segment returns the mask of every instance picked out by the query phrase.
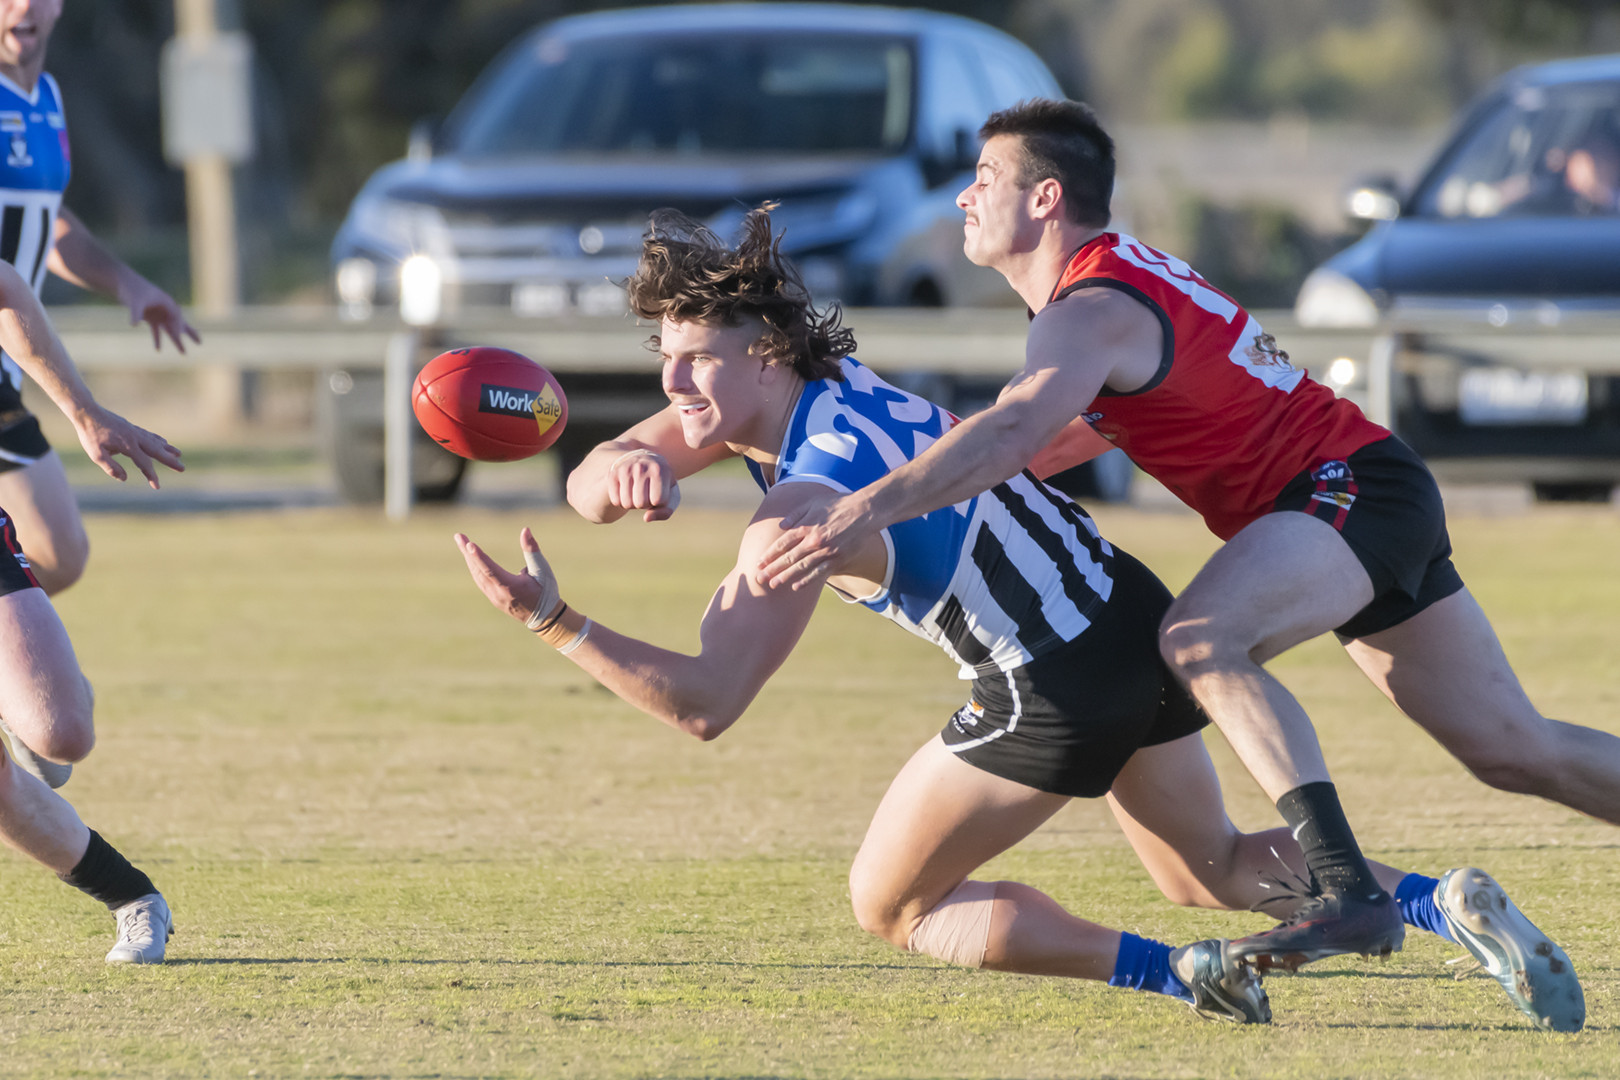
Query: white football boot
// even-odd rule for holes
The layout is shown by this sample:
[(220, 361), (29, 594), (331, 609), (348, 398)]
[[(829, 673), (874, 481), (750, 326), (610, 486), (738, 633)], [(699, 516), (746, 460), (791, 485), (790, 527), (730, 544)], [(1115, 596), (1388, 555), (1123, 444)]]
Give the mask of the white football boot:
[[(1446, 872), (1435, 891), (1435, 901), (1455, 939), (1471, 953), (1477, 964), (1497, 980), (1514, 1003), (1541, 1029), (1563, 1032), (1579, 1032), (1585, 1023), (1584, 993), (1567, 955), (1518, 910), (1498, 883), (1479, 868), (1460, 868)], [(1458, 978), (1476, 969), (1467, 969)]]
[(107, 963), (158, 964), (164, 961), (166, 944), (173, 932), (172, 916), (164, 899), (158, 891), (145, 895), (114, 910), (118, 933), (117, 941), (105, 958)]

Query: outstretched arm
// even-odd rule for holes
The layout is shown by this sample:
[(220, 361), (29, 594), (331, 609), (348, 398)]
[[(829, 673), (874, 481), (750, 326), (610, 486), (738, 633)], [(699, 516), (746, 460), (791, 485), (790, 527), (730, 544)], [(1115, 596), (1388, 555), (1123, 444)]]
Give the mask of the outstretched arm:
[(55, 245), (46, 265), (52, 272), (73, 284), (116, 300), (128, 308), (132, 324), (145, 320), (150, 326), (154, 348), (161, 350), (162, 337), (165, 333), (181, 353), (185, 352), (184, 337), (200, 343), (200, 336), (186, 319), (178, 303), (165, 292), (139, 274), (106, 248), (74, 214), (64, 208), (58, 216), (55, 231)]
[(567, 499), (580, 515), (597, 524), (617, 521), (632, 509), (643, 510), (645, 522), (669, 519), (680, 503), (678, 480), (736, 454), (723, 444), (695, 451), (686, 445), (674, 405), (669, 407), (592, 450), (567, 478)]
[(1144, 306), (1110, 289), (1084, 290), (1042, 311), (1032, 322), (1026, 350), (1026, 365), (1002, 391), (995, 405), (961, 422), (920, 455), (857, 492), (783, 520), (784, 534), (770, 546), (756, 571), (756, 579), (773, 587), (814, 585), (844, 568), (848, 560), (877, 530), (970, 498), (1017, 474), (1095, 399), (1104, 386), (1123, 380), (1129, 389), (1146, 381), (1157, 364), (1160, 346), (1159, 325)]
[(704, 614), (700, 630), (701, 650), (694, 656), (667, 650), (598, 625), (562, 601), (556, 580), (529, 529), (519, 536), (529, 573), (513, 573), (499, 565), (465, 535), (455, 535), (475, 583), (494, 606), (520, 621), (626, 702), (669, 725), (705, 740), (714, 739), (735, 722), (792, 651), (810, 618), (818, 598), (813, 591), (767, 590), (752, 580), (751, 572), (765, 546), (778, 534), (781, 511), (811, 493), (780, 490), (779, 506), (771, 508), (769, 497), (744, 534), (735, 568), (723, 579)]
[(0, 345), (69, 418), (87, 455), (108, 474), (121, 482), (128, 475), (115, 456), (127, 456), (155, 490), (159, 485), (155, 462), (183, 472), (179, 451), (160, 436), (141, 428), (97, 404), (24, 279), (8, 264), (0, 263)]

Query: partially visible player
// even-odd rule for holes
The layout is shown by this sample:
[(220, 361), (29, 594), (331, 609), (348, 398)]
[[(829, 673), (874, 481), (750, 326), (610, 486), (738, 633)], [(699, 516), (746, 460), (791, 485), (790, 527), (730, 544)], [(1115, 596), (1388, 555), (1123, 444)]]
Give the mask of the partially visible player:
[[(118, 301), (129, 309), (132, 322), (147, 321), (157, 349), (165, 335), (184, 353), (184, 339), (201, 340), (175, 301), (105, 248), (61, 202), (71, 174), (71, 158), (60, 89), (44, 68), (48, 40), (62, 10), (62, 0), (0, 0), (0, 150), (0, 260), (13, 265), (37, 296), (47, 269), (68, 281)], [(42, 587), (52, 596), (76, 582), (83, 572), (90, 552), (87, 536), (61, 461), (22, 402), (19, 369), (14, 356), (0, 355), (0, 504), (7, 507)], [(82, 442), (88, 438), (79, 418), (69, 413)]]
[[(1305, 899), (1275, 887), (1274, 871), (1304, 872), (1303, 856), (1286, 830), (1241, 834), (1229, 819), (1199, 730), (1208, 722), (1159, 657), (1156, 632), (1171, 594), (1143, 565), (1105, 541), (1080, 508), (1024, 473), (964, 502), (882, 530), (829, 584), (843, 596), (938, 644), (974, 683), (970, 702), (902, 768), (882, 800), (851, 871), (851, 895), (861, 927), (900, 947), (971, 967), (1093, 979), (1176, 997), (1229, 1020), (1266, 1023), (1271, 1009), (1257, 975), (1210, 940), (1178, 949), (1079, 919), (1027, 884), (970, 880), (972, 872), (1034, 831), (1073, 797), (1105, 797), (1142, 861), (1166, 896), (1186, 905), (1285, 912)], [(657, 217), (630, 288), (632, 310), (659, 324), (667, 409), (592, 452), (569, 479), (569, 500), (589, 521), (613, 521), (635, 508), (651, 521), (674, 512), (679, 478), (740, 455), (766, 493), (703, 620), (697, 657), (671, 652), (600, 626), (562, 601), (557, 581), (528, 529), (519, 537), (528, 573), (506, 571), (463, 535), (456, 538), (476, 583), (489, 599), (626, 701), (679, 730), (707, 740), (729, 729), (793, 649), (818, 603), (814, 591), (772, 590), (753, 580), (759, 554), (782, 534), (782, 517), (864, 484), (917, 455), (956, 422), (946, 411), (882, 381), (848, 355), (855, 342), (833, 316), (816, 315), (791, 265), (779, 255), (765, 211), (754, 211), (736, 252), (680, 214)], [(1387, 888), (1417, 894), (1405, 913), (1415, 924), (1449, 935), (1466, 907), (1446, 898), (1479, 872), (1453, 871), (1454, 888), (1374, 864)], [(1544, 993), (1568, 996), (1565, 1016), (1585, 1016), (1578, 983), (1560, 951), (1546, 943), (1562, 973), (1532, 967)], [(1514, 911), (1515, 927), (1536, 942), (1546, 940)]]
[[(147, 877), (82, 822), (71, 806), (50, 789), (65, 780), (71, 764), (87, 755), (94, 744), (93, 695), (62, 624), (31, 569), (7, 510), (0, 509), (0, 715), (11, 738), (12, 756), (0, 751), (0, 840), (53, 870), (67, 882), (107, 905), (115, 915), (118, 937), (106, 960), (115, 963), (156, 963), (162, 960), (173, 923), (166, 903)], [(121, 481), (127, 474), (114, 455), (127, 456), (155, 487), (155, 461), (177, 466), (177, 451), (161, 439), (99, 406), (79, 379), (26, 282), (8, 265), (0, 265), (0, 345), (36, 380), (58, 406), (76, 418), (86, 451), (108, 473)]]

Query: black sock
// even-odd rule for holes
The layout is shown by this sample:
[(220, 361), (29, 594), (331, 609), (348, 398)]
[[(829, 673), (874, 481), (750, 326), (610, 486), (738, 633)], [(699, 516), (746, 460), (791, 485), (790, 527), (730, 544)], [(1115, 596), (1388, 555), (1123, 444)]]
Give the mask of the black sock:
[(91, 829), (88, 850), (76, 866), (68, 873), (60, 876), (63, 881), (113, 909), (153, 892), (157, 891), (149, 878), (95, 832)]
[(1312, 782), (1287, 792), (1276, 805), (1302, 849), (1314, 889), (1337, 887), (1353, 894), (1375, 899), (1383, 894), (1358, 846), (1345, 817), (1332, 782)]

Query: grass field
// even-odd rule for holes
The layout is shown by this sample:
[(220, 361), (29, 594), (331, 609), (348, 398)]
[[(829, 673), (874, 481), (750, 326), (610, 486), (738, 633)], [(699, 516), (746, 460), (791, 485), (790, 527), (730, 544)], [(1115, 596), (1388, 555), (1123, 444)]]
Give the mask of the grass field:
[[(715, 744), (701, 744), (630, 711), (490, 608), (472, 588), (449, 537), (458, 528), (508, 554), (520, 524), (534, 524), (573, 602), (616, 628), (689, 650), (710, 588), (729, 565), (743, 516), (689, 507), (666, 525), (592, 528), (561, 512), (427, 512), (398, 528), (361, 513), (92, 518), (92, 571), (59, 605), (98, 693), (99, 747), (65, 791), (93, 825), (150, 872), (172, 901), (179, 928), (162, 969), (109, 969), (100, 960), (112, 937), (106, 912), (14, 855), (0, 883), (0, 1074), (21, 1076), (1326, 1077), (1597, 1077), (1614, 1075), (1620, 1058), (1620, 875), (1615, 832), (1553, 805), (1487, 791), (1381, 701), (1329, 642), (1304, 647), (1275, 665), (1315, 715), (1346, 803), (1368, 853), (1419, 870), (1480, 863), (1569, 951), (1585, 981), (1590, 1024), (1578, 1037), (1533, 1032), (1488, 978), (1454, 982), (1444, 962), (1459, 951), (1420, 934), (1391, 962), (1329, 961), (1269, 984), (1277, 1022), (1260, 1030), (1205, 1023), (1177, 1003), (1097, 986), (960, 970), (895, 951), (860, 932), (847, 908), (846, 868), (889, 777), (960, 702), (964, 691), (943, 656), (880, 620), (828, 599), (800, 649), (740, 725)], [(1619, 731), (1620, 519), (1612, 509), (1578, 508), (1453, 521), (1460, 563), (1545, 712)], [(1077, 804), (985, 874), (1024, 879), (1099, 922), (1174, 941), (1260, 929), (1264, 917), (1183, 910), (1160, 899), (1099, 804)], [(1190, 515), (1104, 509), (1104, 531), (1179, 586), (1213, 545)], [(1272, 809), (1216, 745), (1234, 816), (1244, 825), (1272, 825)]]

